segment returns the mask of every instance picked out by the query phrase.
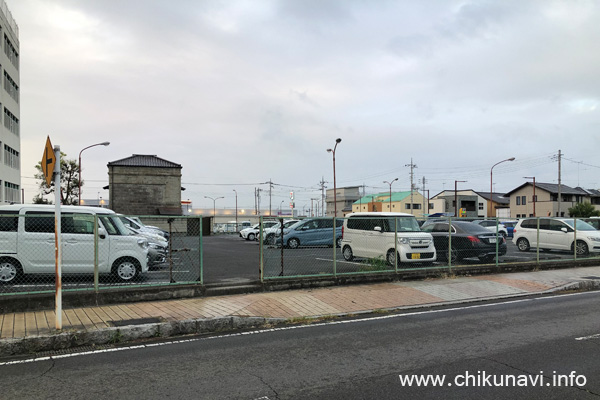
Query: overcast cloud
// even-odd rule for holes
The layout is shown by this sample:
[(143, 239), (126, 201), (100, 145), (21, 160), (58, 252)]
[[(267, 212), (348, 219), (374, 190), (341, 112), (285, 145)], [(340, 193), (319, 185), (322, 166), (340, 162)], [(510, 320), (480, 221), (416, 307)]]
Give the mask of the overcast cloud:
[(33, 167), (40, 159), (47, 134), (72, 159), (89, 144), (110, 140), (111, 146), (86, 150), (83, 160), (84, 198), (108, 197), (106, 163), (137, 154), (153, 154), (182, 165), (183, 199), (191, 199), (197, 209), (214, 205), (203, 196), (225, 196), (216, 207), (235, 207), (234, 189), (238, 190), (240, 208), (254, 208), (253, 189), (271, 178), (275, 184), (272, 201), (273, 209), (289, 202), (289, 190), (295, 190), (298, 209), (320, 195), (318, 184), (322, 177), (333, 187), (332, 156), (325, 151), (342, 138), (336, 152), (337, 186), (366, 185), (366, 193), (388, 190), (383, 181), (399, 178), (393, 190), (410, 190), (410, 158), (417, 166), (414, 177), (420, 188), (424, 176), (432, 195), (454, 187), (454, 180), (467, 180), (459, 187), (488, 192), (492, 164), (513, 156), (517, 160), (494, 167), (495, 191), (506, 192), (525, 182), (524, 176), (535, 176), (537, 182), (558, 183), (557, 152), (563, 150), (562, 184), (600, 189), (599, 135), (600, 69), (600, 3), (595, 1), (467, 1), (254, 0), (250, 1), (68, 0), (5, 0), (20, 28), (22, 168), (26, 202), (37, 194)]

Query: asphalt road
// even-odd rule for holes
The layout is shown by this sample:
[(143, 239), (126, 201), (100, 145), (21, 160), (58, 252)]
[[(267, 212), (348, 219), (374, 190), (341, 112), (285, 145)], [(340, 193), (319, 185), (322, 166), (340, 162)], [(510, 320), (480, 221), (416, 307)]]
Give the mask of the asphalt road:
[[(172, 262), (154, 266), (150, 270), (141, 280), (130, 283), (134, 285), (145, 284), (158, 284), (172, 282), (197, 282), (202, 273), (205, 283), (222, 285), (243, 283), (260, 280), (259, 263), (259, 242), (245, 240), (236, 235), (215, 235), (202, 238), (202, 246), (198, 237), (174, 237), (172, 244)], [(319, 247), (292, 249), (283, 248), (283, 258), (281, 248), (272, 246), (265, 246), (263, 258), (265, 278), (331, 274), (334, 270), (333, 260), (336, 260), (335, 270), (338, 274), (378, 270), (378, 268), (390, 269), (381, 263), (374, 263), (359, 259), (348, 262), (343, 259), (340, 249), (334, 249), (330, 247)], [(20, 284), (0, 286), (0, 293), (54, 290), (55, 285), (53, 277), (42, 277), (29, 275)], [(536, 251), (520, 252), (509, 239), (507, 254), (500, 257), (500, 263), (535, 261), (537, 256)], [(93, 275), (82, 276), (63, 276), (63, 285), (65, 289), (93, 288)], [(568, 252), (553, 252), (540, 252), (539, 256), (541, 261), (565, 259), (572, 259), (573, 255)], [(100, 286), (122, 285), (109, 276), (100, 276)], [(482, 264), (477, 258), (461, 260), (457, 265)], [(202, 272), (200, 266), (200, 250), (201, 245), (203, 250)], [(434, 262), (433, 266), (445, 266), (446, 262)], [(407, 268), (422, 267), (424, 265), (414, 265)]]
[[(0, 361), (0, 373), (3, 378), (2, 398), (15, 399), (61, 398), (134, 399), (192, 398), (209, 399), (413, 399), (482, 399), (594, 399), (600, 396), (600, 320), (599, 313), (600, 291), (577, 294), (424, 310), (397, 314), (377, 314), (368, 318), (287, 327), (278, 329), (208, 337), (191, 337), (178, 341), (156, 342), (121, 348), (113, 352), (58, 355), (57, 359), (21, 359), (12, 364)], [(415, 379), (434, 375), (442, 385), (427, 384), (417, 385)]]

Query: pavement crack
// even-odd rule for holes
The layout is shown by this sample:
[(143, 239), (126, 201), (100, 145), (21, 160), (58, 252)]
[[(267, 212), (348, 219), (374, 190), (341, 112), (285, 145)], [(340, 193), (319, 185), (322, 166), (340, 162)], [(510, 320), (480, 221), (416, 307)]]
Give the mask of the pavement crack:
[(51, 364), (48, 368), (47, 370), (40, 374), (40, 378), (43, 377), (51, 371), (53, 370), (56, 364), (56, 360), (52, 359), (51, 360)]
[(253, 376), (258, 379), (274, 393), (275, 397), (275, 399), (280, 399), (278, 392), (268, 383), (260, 376), (253, 374), (249, 374), (252, 376)]

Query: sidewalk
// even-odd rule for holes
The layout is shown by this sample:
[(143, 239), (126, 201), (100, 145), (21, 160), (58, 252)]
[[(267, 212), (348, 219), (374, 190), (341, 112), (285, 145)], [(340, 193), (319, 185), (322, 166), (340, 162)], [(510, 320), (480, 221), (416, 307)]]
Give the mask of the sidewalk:
[(600, 289), (600, 266), (591, 267), (497, 274), (480, 276), (329, 287), (323, 288), (184, 299), (120, 304), (99, 307), (95, 306), (63, 310), (63, 331), (55, 331), (55, 314), (52, 310), (0, 314), (0, 356), (62, 349), (72, 347), (121, 343), (144, 338), (215, 332), (254, 327), (265, 327), (296, 320), (329, 316), (342, 316), (384, 310), (403, 309), (461, 303), (552, 292), (560, 290)]

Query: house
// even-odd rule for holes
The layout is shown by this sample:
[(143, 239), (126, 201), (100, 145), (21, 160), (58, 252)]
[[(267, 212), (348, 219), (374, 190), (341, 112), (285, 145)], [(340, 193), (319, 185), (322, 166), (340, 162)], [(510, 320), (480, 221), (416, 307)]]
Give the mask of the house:
[(335, 203), (334, 200), (334, 189), (328, 189), (326, 192), (326, 216), (333, 217), (337, 208), (337, 215), (334, 217), (342, 217), (352, 211), (352, 204), (357, 200), (361, 198), (360, 191), (360, 186), (353, 186), (351, 187), (346, 187), (336, 188), (335, 197)]
[(585, 202), (589, 202), (594, 205), (596, 209), (600, 210), (600, 191), (591, 189), (573, 188), (563, 184), (560, 185), (560, 202), (559, 199), (559, 185), (550, 183), (538, 183), (526, 182), (506, 194), (510, 199), (511, 218), (521, 218), (525, 217), (556, 216), (563, 217), (568, 216), (568, 209), (579, 203)]
[(405, 191), (403, 192), (392, 192), (390, 197), (390, 192), (385, 192), (363, 196), (352, 204), (352, 212), (400, 212), (409, 213), (419, 217), (424, 216), (423, 210), (427, 207), (427, 199), (420, 193), (416, 191)]

